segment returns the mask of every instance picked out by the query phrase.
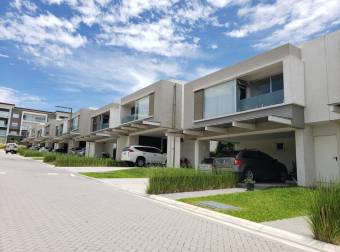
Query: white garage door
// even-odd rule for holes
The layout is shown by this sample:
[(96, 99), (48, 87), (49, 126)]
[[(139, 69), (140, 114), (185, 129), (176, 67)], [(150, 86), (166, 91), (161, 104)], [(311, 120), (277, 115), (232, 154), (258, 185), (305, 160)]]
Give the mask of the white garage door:
[(322, 181), (327, 180), (327, 181), (337, 179), (340, 175), (340, 171), (339, 164), (337, 159), (339, 159), (338, 153), (337, 138), (335, 134), (330, 136), (320, 136), (314, 137), (315, 160), (316, 170), (316, 175), (318, 180), (321, 179)]

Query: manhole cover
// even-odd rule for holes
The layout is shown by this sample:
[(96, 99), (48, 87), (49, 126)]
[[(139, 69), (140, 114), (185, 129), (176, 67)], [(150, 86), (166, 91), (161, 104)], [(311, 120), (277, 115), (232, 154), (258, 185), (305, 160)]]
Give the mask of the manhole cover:
[(198, 205), (211, 208), (215, 209), (230, 210), (241, 210), (239, 209), (241, 208), (230, 205), (225, 204), (213, 201), (202, 201), (204, 202), (199, 202)]

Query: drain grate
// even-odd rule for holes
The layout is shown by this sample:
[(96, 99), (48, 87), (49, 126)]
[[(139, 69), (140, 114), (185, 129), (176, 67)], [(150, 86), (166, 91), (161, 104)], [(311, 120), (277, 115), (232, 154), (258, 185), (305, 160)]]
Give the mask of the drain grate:
[(241, 210), (239, 209), (241, 208), (230, 205), (225, 204), (213, 201), (201, 201), (203, 202), (199, 202), (198, 205), (201, 206), (207, 207), (215, 209), (228, 210)]

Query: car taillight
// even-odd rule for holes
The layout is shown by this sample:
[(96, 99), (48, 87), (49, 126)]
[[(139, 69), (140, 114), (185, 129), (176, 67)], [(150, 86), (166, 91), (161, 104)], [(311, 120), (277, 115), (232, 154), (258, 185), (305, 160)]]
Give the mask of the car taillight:
[(127, 150), (130, 152), (134, 152), (134, 150), (130, 149)]
[(235, 159), (234, 161), (234, 165), (239, 166), (241, 164), (241, 160), (239, 159)]

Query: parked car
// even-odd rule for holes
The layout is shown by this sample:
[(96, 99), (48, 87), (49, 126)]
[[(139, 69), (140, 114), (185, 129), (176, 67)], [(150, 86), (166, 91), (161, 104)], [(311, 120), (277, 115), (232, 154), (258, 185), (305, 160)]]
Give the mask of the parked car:
[(155, 147), (149, 146), (145, 146), (133, 145), (135, 146), (130, 146), (123, 149), (121, 156), (121, 160), (129, 163), (137, 165), (139, 167), (145, 166), (147, 164), (160, 164), (164, 165), (166, 162), (166, 154), (163, 154), (161, 150)]
[(84, 156), (85, 154), (85, 148), (83, 147), (73, 147), (75, 148), (71, 148), (70, 153), (73, 154), (81, 156)]
[(53, 152), (62, 153), (67, 153), (67, 150), (62, 148), (57, 148), (59, 149), (54, 149)]
[(210, 157), (211, 158), (207, 158), (203, 159), (199, 165), (199, 170), (202, 171), (210, 171), (208, 172), (212, 171), (213, 166), (214, 158)]
[(272, 180), (284, 182), (288, 179), (288, 174), (286, 166), (277, 160), (265, 153), (257, 150), (242, 150), (235, 153), (234, 157), (223, 157), (215, 158), (213, 164), (214, 169), (224, 168), (226, 170), (236, 172), (239, 176), (240, 180), (242, 181), (247, 178), (257, 181), (266, 180)]
[(5, 149), (6, 154), (9, 153), (16, 154), (18, 150), (18, 147), (16, 143), (7, 143)]

